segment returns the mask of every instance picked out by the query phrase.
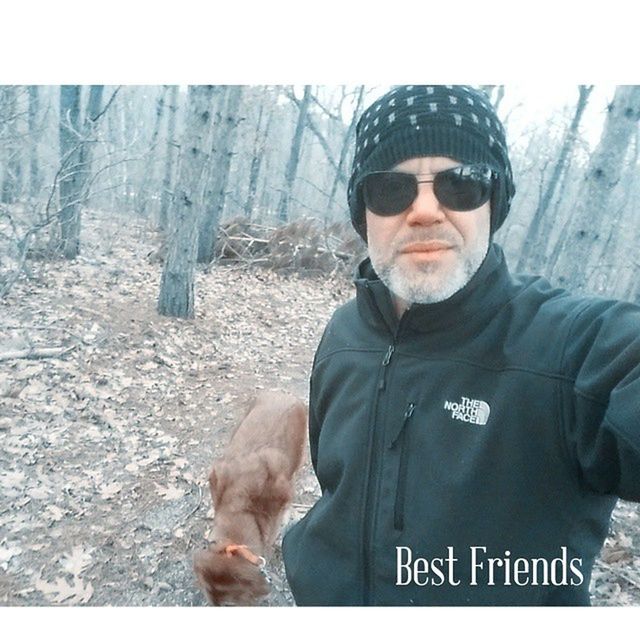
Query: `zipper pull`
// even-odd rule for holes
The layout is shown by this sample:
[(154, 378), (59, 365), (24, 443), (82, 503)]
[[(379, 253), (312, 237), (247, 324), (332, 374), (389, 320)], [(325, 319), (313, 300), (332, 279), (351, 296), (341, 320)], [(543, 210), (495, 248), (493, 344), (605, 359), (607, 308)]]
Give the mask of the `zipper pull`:
[(415, 403), (409, 403), (405, 411), (402, 422), (401, 421), (400, 426), (397, 431), (393, 436), (390, 444), (388, 448), (392, 449), (398, 441), (406, 426), (413, 414), (415, 409)]
[[(383, 368), (387, 367), (391, 359), (393, 353), (395, 349), (394, 345), (389, 345), (388, 350), (382, 362), (382, 366)], [(385, 388), (386, 376), (386, 369), (383, 369), (382, 373), (378, 387), (378, 390), (382, 390)]]

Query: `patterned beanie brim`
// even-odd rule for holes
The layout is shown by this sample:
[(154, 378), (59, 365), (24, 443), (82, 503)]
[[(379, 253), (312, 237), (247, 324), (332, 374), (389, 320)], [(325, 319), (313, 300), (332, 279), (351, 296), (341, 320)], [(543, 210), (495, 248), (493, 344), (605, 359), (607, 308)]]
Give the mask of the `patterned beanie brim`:
[(503, 223), (508, 213), (515, 190), (504, 129), (485, 93), (468, 86), (452, 85), (411, 85), (396, 87), (373, 103), (362, 115), (356, 127), (356, 146), (351, 177), (348, 186), (348, 199), (353, 226), (366, 242), (365, 208), (358, 182), (369, 172), (387, 170), (408, 158), (426, 156), (447, 156), (464, 163), (486, 163), (497, 172), (498, 178), (491, 199), (491, 233), (495, 232)]

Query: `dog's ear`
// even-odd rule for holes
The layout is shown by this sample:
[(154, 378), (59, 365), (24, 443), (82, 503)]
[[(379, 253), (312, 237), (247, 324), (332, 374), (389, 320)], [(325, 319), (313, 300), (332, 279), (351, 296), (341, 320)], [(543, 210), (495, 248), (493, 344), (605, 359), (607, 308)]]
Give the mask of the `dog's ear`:
[(284, 474), (280, 473), (275, 478), (273, 482), (273, 495), (274, 501), (280, 505), (280, 509), (286, 507), (293, 498), (293, 487), (291, 482)]
[(251, 496), (252, 510), (259, 514), (274, 514), (280, 512), (289, 504), (293, 497), (293, 487), (285, 474), (278, 473), (276, 474), (269, 474), (264, 484), (258, 493)]
[(224, 499), (225, 492), (232, 486), (231, 483), (230, 471), (234, 470), (225, 461), (219, 460), (214, 465), (209, 476), (209, 485), (213, 504), (215, 506)]
[(211, 495), (214, 499), (217, 494), (219, 486), (219, 480), (218, 473), (215, 466), (211, 471), (209, 477), (209, 484)]

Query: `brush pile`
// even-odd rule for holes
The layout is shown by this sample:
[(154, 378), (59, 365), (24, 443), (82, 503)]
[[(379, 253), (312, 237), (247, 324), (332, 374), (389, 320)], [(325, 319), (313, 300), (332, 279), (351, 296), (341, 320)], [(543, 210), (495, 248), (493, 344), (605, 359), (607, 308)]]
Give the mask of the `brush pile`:
[(323, 226), (312, 218), (304, 218), (279, 227), (271, 227), (251, 222), (245, 218), (236, 218), (221, 225), (218, 238), (216, 255), (217, 261), (221, 264), (237, 263), (249, 266), (261, 266), (278, 271), (325, 273), (344, 271), (350, 271), (363, 252), (364, 246), (347, 224), (334, 224)]

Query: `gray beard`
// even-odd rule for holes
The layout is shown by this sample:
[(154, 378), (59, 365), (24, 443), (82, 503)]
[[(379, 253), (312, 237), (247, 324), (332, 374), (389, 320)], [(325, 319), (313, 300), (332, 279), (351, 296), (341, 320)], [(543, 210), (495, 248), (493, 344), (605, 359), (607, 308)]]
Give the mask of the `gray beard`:
[(460, 254), (452, 272), (446, 274), (438, 263), (425, 263), (418, 266), (409, 273), (394, 260), (390, 264), (383, 261), (376, 251), (369, 248), (371, 262), (379, 278), (393, 294), (409, 304), (416, 303), (424, 304), (441, 302), (451, 297), (465, 286), (478, 270), (488, 252), (488, 241), (486, 245), (478, 247), (468, 254)]

